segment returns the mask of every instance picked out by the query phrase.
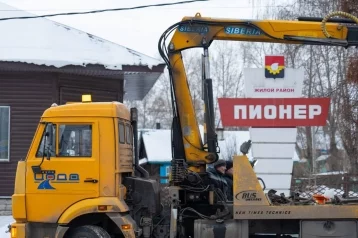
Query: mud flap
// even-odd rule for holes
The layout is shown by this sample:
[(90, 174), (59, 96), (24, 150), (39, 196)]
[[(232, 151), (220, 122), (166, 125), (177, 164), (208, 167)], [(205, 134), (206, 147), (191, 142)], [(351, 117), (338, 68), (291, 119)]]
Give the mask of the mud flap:
[(194, 237), (197, 238), (233, 238), (231, 237), (240, 238), (249, 238), (249, 233), (248, 220), (235, 220), (231, 219), (227, 220), (221, 222), (213, 220), (195, 220), (194, 225)]
[(65, 234), (69, 228), (70, 227), (62, 226), (58, 226), (56, 230), (55, 238), (63, 238)]

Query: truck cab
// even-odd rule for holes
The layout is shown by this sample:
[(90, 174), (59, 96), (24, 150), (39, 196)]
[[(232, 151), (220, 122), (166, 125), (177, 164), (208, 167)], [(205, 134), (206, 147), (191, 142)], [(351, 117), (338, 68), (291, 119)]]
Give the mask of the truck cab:
[[(17, 221), (10, 226), (11, 238), (26, 237), (57, 237), (110, 237), (135, 237), (142, 232), (133, 214), (135, 204), (131, 203), (131, 192), (138, 186), (145, 188), (138, 192), (139, 196), (145, 193), (146, 198), (140, 205), (147, 203), (155, 203), (149, 214), (157, 214), (160, 206), (155, 202), (159, 195), (156, 182), (144, 178), (145, 172), (138, 164), (136, 156), (137, 143), (136, 110), (129, 110), (120, 102), (91, 102), (91, 95), (83, 95), (82, 102), (63, 105), (54, 104), (43, 113), (29, 149), (26, 159), (18, 163), (16, 174), (15, 186), (12, 202), (13, 218)], [(141, 172), (143, 176), (135, 176), (137, 172)]]

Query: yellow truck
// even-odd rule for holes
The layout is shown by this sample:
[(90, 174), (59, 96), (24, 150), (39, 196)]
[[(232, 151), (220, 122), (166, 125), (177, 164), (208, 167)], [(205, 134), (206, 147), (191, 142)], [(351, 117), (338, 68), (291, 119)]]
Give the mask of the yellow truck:
[[(242, 149), (243, 155), (234, 157), (234, 201), (228, 201), (224, 193), (213, 186), (206, 172), (206, 165), (218, 161), (219, 153), (214, 125), (212, 86), (210, 77), (208, 48), (214, 40), (228, 40), (340, 46), (346, 47), (358, 46), (358, 18), (345, 13), (335, 12), (322, 19), (307, 18), (296, 21), (217, 19), (201, 17), (200, 13), (193, 17), (187, 17), (167, 29), (161, 37), (158, 45), (160, 53), (168, 67), (173, 105), (172, 168), (168, 195), (166, 201), (170, 204), (169, 208), (162, 203), (158, 183), (148, 178), (148, 173), (138, 165), (137, 132), (137, 109), (128, 109), (120, 102), (91, 102), (90, 95), (83, 95), (82, 102), (63, 105), (53, 105), (44, 111), (25, 160), (18, 163), (12, 204), (14, 223), (9, 226), (10, 238), (41, 238), (86, 237), (90, 238), (129, 237), (167, 237), (174, 238), (193, 237), (198, 238), (265, 237), (280, 236), (309, 238), (318, 237), (357, 237), (357, 199), (344, 199), (337, 196), (324, 206), (317, 199), (303, 200), (299, 197), (284, 198), (271, 193), (265, 195), (246, 156), (249, 146)], [(195, 47), (203, 48), (203, 90), (205, 106), (205, 144), (201, 139), (180, 51)], [(164, 41), (173, 30), (174, 34), (168, 45)], [(330, 18), (337, 14), (351, 19)]]
[[(11, 227), (11, 237), (63, 237), (65, 233), (70, 237), (109, 237), (106, 232), (122, 234), (126, 237), (135, 237), (138, 231), (137, 225), (130, 214), (131, 210), (129, 197), (130, 193), (137, 199), (141, 198), (140, 204), (147, 208), (142, 211), (155, 216), (160, 208), (158, 186), (154, 181), (137, 178), (130, 178), (133, 174), (133, 164), (137, 167), (137, 171), (143, 172), (139, 165), (133, 162), (133, 144), (136, 128), (136, 121), (137, 113), (135, 109), (129, 111), (123, 104), (116, 102), (91, 103), (88, 95), (84, 95), (82, 103), (72, 103), (60, 106), (54, 104), (44, 112), (34, 137), (27, 156), (26, 161), (20, 161), (17, 169), (14, 194), (12, 198), (13, 216), (16, 221)], [(69, 227), (75, 228), (68, 231)]]

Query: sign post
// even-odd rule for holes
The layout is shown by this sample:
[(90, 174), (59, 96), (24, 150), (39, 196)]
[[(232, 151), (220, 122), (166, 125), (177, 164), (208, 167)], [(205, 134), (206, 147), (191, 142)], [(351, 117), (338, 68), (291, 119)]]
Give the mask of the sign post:
[(295, 150), (297, 130), (297, 126), (324, 126), (327, 119), (330, 100), (329, 98), (303, 98), (302, 93), (304, 77), (303, 69), (299, 69), (285, 68), (283, 56), (265, 56), (265, 61), (264, 68), (254, 68), (244, 69), (245, 91), (246, 98), (220, 98), (218, 99), (223, 127), (232, 127), (239, 126), (250, 127), (250, 136), (252, 143), (252, 151), (253, 159), (258, 161), (254, 168), (257, 175), (265, 181), (266, 187), (266, 192), (271, 189), (276, 190), (278, 194), (283, 193), (287, 196), (289, 196)]

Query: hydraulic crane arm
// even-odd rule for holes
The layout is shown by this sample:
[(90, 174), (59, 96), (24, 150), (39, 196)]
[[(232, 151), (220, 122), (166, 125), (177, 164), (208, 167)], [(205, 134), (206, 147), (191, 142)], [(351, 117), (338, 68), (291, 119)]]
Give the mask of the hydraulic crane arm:
[[(199, 172), (204, 172), (206, 164), (214, 163), (218, 158), (215, 146), (217, 144), (215, 135), (208, 136), (208, 148), (204, 148), (203, 143), (201, 139), (195, 112), (188, 84), (181, 52), (186, 49), (199, 47), (204, 49), (204, 59), (207, 55), (207, 49), (214, 40), (243, 41), (293, 44), (326, 45), (347, 47), (352, 46), (358, 46), (358, 18), (343, 12), (337, 12), (330, 14), (320, 21), (315, 18), (305, 18), (305, 21), (289, 20), (249, 20), (227, 19), (210, 18), (202, 17), (198, 14), (194, 17), (184, 17), (181, 22), (176, 23), (167, 29), (163, 34), (160, 39), (158, 47), (161, 55), (167, 64), (172, 87), (172, 97), (174, 118), (173, 123), (173, 160), (185, 160), (194, 171)], [(210, 108), (210, 103), (206, 103), (205, 112), (211, 115), (207, 116), (206, 124), (206, 128), (211, 131), (214, 127), (213, 120), (213, 108)], [(167, 49), (165, 43), (166, 37), (175, 30)], [(328, 19), (335, 15), (342, 15), (353, 20), (341, 19)], [(209, 73), (205, 72), (204, 78), (210, 78)]]

